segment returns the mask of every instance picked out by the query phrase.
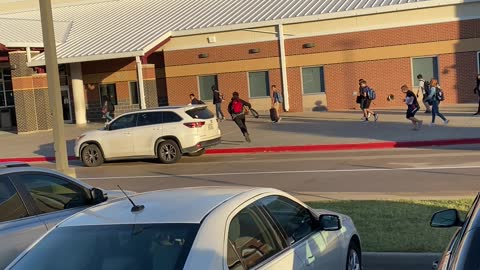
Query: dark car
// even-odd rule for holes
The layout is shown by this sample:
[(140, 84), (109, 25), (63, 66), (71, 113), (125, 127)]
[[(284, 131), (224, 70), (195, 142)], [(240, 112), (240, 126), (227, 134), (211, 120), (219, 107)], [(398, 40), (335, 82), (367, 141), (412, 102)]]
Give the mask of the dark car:
[(458, 211), (454, 209), (443, 210), (434, 214), (431, 221), (431, 227), (441, 228), (458, 227), (458, 228), (451, 240), (440, 261), (433, 264), (433, 269), (444, 270), (480, 270), (480, 215), (479, 194), (476, 198), (465, 219), (462, 221)]

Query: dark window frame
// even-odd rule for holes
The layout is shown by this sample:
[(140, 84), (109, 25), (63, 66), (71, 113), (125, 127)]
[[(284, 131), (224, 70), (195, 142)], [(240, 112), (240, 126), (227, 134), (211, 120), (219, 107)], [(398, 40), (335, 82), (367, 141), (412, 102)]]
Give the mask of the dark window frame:
[[(27, 172), (23, 172), (12, 174), (10, 178), (13, 184), (14, 184), (22, 198), (24, 199), (24, 203), (27, 207), (27, 209), (31, 209), (32, 213), (31, 216), (39, 216), (48, 215), (53, 213), (57, 213), (81, 207), (87, 207), (93, 205), (93, 201), (89, 190), (75, 182), (67, 178), (62, 177), (54, 174), (44, 172), (34, 171), (29, 171)], [(22, 181), (19, 177), (23, 175), (44, 175), (64, 181), (80, 189), (84, 194), (88, 202), (85, 206), (79, 206), (51, 212), (46, 213), (42, 213), (38, 207), (36, 206), (35, 201), (28, 190), (21, 182)]]
[(98, 84), (98, 88), (100, 97), (100, 105), (103, 106), (105, 101), (106, 100), (103, 100), (102, 87), (103, 86), (107, 87), (106, 88), (107, 93), (106, 94), (107, 96), (111, 95), (109, 93), (108, 87), (109, 85), (113, 85), (114, 89), (113, 88), (114, 96), (114, 100), (110, 99), (113, 105), (118, 105), (118, 97), (116, 83), (108, 83), (104, 84)]
[[(7, 68), (0, 68), (0, 95), (3, 96), (3, 101), (0, 97), (0, 108), (11, 108), (15, 107), (13, 88), (13, 82), (11, 72), (11, 70)], [(5, 79), (5, 71), (7, 71), (8, 69), (9, 76), (8, 74), (9, 79)], [(13, 102), (10, 104), (8, 103), (9, 100)], [(8, 97), (8, 95), (10, 95), (11, 99), (6, 97)], [(7, 86), (10, 86), (9, 89), (7, 89)]]
[[(213, 74), (209, 75), (201, 75), (197, 76), (198, 86), (198, 95), (200, 99), (200, 100), (209, 101), (213, 101), (213, 92), (211, 88), (213, 85), (217, 86), (218, 86), (218, 75), (216, 74)], [(213, 77), (214, 81), (215, 82), (211, 85), (209, 86), (205, 86), (208, 88), (206, 89), (202, 89), (203, 87), (202, 79), (210, 78)], [(207, 93), (209, 94), (204, 94)]]
[[(268, 70), (260, 70), (256, 71), (251, 71), (247, 72), (248, 86), (248, 92), (249, 98), (253, 99), (270, 98), (271, 94), (270, 87), (271, 87), (270, 82), (270, 75)], [(266, 87), (265, 91), (266, 89), (265, 95), (252, 95), (252, 88), (250, 75), (253, 74), (259, 74), (261, 73), (266, 75), (265, 79)]]
[[(130, 81), (129, 84), (129, 90), (130, 104), (133, 105), (139, 105), (140, 103), (140, 99), (139, 86), (137, 81)], [(132, 92), (135, 92), (136, 98), (136, 103), (134, 102), (134, 98), (133, 94), (135, 94)], [(135, 91), (133, 91), (134, 89), (132, 89), (132, 85), (136, 85), (135, 86)]]
[[(301, 74), (302, 90), (302, 94), (305, 95), (315, 95), (324, 94), (326, 93), (325, 82), (325, 69), (323, 65), (319, 66), (309, 66), (301, 67)], [(305, 92), (305, 88), (304, 75), (304, 70), (307, 69), (318, 69), (320, 70), (319, 74), (320, 86), (320, 91), (309, 92)]]

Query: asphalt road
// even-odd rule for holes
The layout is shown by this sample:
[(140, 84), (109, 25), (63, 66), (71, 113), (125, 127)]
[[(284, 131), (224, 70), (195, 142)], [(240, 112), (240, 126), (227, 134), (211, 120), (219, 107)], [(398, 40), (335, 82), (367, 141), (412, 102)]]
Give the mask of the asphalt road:
[[(264, 186), (273, 187), (287, 191), (304, 200), (339, 199), (443, 198), (473, 196), (480, 188), (480, 146), (459, 146), (439, 149), (406, 149), (354, 152), (291, 153), (275, 154), (229, 155), (209, 155), (197, 158), (185, 157), (178, 163), (173, 165), (164, 165), (151, 161), (136, 161), (108, 163), (98, 168), (83, 168), (77, 161), (72, 164), (76, 169), (77, 177), (92, 185), (108, 189), (117, 189), (116, 185), (120, 185), (125, 189), (139, 192), (159, 189), (194, 186), (231, 185)], [(370, 254), (365, 257), (365, 270), (399, 269), (420, 270), (431, 269), (431, 264), (435, 257), (431, 255), (406, 255), (402, 254), (380, 255)], [(52, 163), (43, 166), (51, 167)]]

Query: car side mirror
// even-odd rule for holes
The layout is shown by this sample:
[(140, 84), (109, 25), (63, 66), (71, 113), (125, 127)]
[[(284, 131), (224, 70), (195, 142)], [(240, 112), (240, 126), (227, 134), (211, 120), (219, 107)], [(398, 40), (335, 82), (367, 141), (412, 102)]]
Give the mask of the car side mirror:
[(324, 215), (320, 215), (319, 220), (319, 228), (324, 231), (337, 231), (341, 229), (342, 228), (341, 225), (340, 217), (336, 215), (326, 214)]
[(443, 210), (435, 213), (432, 217), (430, 224), (431, 227), (442, 228), (454, 227), (463, 225), (463, 223), (460, 218), (459, 215), (458, 211), (455, 209), (450, 209), (446, 210)]
[(93, 204), (98, 204), (103, 202), (107, 200), (108, 198), (104, 192), (103, 190), (96, 188), (92, 188), (91, 191), (92, 200)]

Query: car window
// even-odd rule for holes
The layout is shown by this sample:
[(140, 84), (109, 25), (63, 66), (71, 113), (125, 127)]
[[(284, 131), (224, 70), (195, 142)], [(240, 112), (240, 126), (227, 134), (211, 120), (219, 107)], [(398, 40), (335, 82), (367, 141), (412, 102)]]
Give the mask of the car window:
[(110, 130), (116, 130), (134, 127), (136, 126), (136, 122), (137, 114), (130, 114), (121, 117), (117, 119), (112, 123), (110, 124), (109, 129)]
[(245, 270), (245, 268), (241, 260), (240, 256), (235, 249), (234, 244), (229, 240), (227, 245), (227, 263), (228, 269), (233, 270)]
[(186, 111), (187, 114), (194, 119), (209, 119), (214, 118), (214, 114), (206, 107), (202, 107), (200, 108), (196, 108)]
[(162, 113), (160, 112), (144, 112), (138, 114), (137, 125), (138, 126), (144, 126), (160, 124), (162, 123)]
[(76, 226), (62, 227), (55, 229), (46, 236), (11, 268), (15, 270), (66, 270), (83, 270), (88, 269), (101, 270), (175, 270), (183, 268), (199, 228), (198, 224), (173, 224), (131, 224)]
[(15, 177), (15, 181), (21, 185), (31, 196), (35, 205), (41, 213), (48, 213), (61, 210), (88, 205), (91, 203), (85, 191), (80, 187), (64, 179), (44, 174), (21, 174), (16, 176)]
[(300, 240), (314, 231), (314, 219), (308, 209), (293, 201), (287, 198), (276, 196), (270, 196), (260, 200), (259, 203), (264, 206), (283, 229), (290, 241), (291, 242), (295, 242)]
[(170, 123), (179, 122), (183, 120), (179, 115), (173, 112), (170, 112), (166, 111), (164, 112), (163, 113), (163, 123)]
[[(227, 258), (233, 258), (238, 254), (246, 269), (250, 269), (263, 262), (277, 253), (282, 250), (280, 239), (279, 235), (275, 231), (256, 206), (252, 204), (241, 211), (232, 219), (229, 225), (228, 238), (234, 248), (227, 250)], [(237, 264), (235, 264), (230, 261), (232, 264), (230, 269), (239, 269)], [(236, 254), (231, 254), (232, 250), (236, 252)]]
[(27, 210), (24, 204), (16, 190), (8, 177), (4, 176), (0, 176), (0, 222), (9, 221), (29, 216)]

